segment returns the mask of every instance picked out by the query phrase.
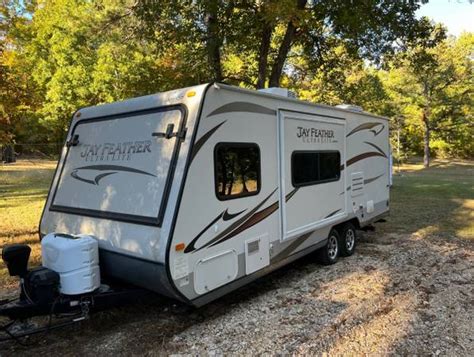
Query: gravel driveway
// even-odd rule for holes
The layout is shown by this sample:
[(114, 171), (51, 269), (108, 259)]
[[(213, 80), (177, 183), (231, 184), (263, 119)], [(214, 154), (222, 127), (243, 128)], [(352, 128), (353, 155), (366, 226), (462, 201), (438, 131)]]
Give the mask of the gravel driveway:
[(68, 355), (86, 354), (117, 355), (158, 355), (179, 353), (206, 354), (238, 353), (253, 354), (265, 353), (278, 354), (387, 354), (474, 355), (474, 241), (454, 239), (450, 240), (427, 234), (381, 234), (362, 232), (355, 256), (342, 259), (334, 266), (326, 267), (316, 264), (313, 256), (306, 257), (258, 281), (200, 309), (195, 309), (167, 300), (162, 300), (98, 314), (81, 325), (27, 340), (28, 348), (12, 343), (0, 345), (0, 355), (26, 354), (38, 356), (55, 354)]

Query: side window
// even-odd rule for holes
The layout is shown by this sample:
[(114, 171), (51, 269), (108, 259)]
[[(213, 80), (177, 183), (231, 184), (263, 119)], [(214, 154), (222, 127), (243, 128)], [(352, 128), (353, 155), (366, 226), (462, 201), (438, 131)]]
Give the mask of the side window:
[(261, 186), (260, 171), (260, 151), (257, 144), (249, 143), (220, 143), (215, 146), (214, 155), (215, 183), (215, 189), (216, 195), (219, 200), (224, 200), (254, 195), (258, 194)]
[(340, 176), (340, 153), (337, 151), (301, 151), (299, 152), (293, 152), (291, 160), (292, 182), (293, 186), (296, 187), (311, 185), (339, 180)]

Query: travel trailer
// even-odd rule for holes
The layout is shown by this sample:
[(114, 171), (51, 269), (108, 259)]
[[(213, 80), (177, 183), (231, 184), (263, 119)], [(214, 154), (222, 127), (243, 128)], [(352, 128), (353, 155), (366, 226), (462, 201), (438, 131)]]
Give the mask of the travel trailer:
[[(206, 84), (78, 110), (73, 116), (69, 131), (40, 222), (40, 234), (43, 239), (43, 263), (65, 253), (66, 245), (73, 258), (75, 241), (85, 239), (89, 242), (98, 242), (98, 258), (92, 257), (88, 275), (66, 274), (58, 268), (60, 289), (67, 285), (75, 295), (98, 289), (101, 277), (111, 277), (196, 306), (204, 304), (315, 250), (325, 264), (335, 263), (338, 256), (352, 255), (356, 246), (356, 230), (369, 226), (389, 212), (389, 127), (387, 119), (364, 112), (361, 108), (349, 106), (334, 107), (297, 100), (286, 90), (279, 88), (259, 92), (221, 84)], [(85, 287), (74, 290), (74, 279), (83, 281)], [(46, 265), (54, 271), (54, 262)]]

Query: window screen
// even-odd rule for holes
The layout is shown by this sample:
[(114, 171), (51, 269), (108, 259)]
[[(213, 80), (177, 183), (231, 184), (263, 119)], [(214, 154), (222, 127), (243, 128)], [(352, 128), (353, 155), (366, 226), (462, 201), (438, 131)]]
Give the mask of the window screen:
[(216, 145), (215, 152), (215, 188), (218, 199), (222, 200), (258, 194), (261, 185), (260, 174), (260, 153), (259, 148), (256, 144), (238, 143), (221, 143)]
[(340, 153), (336, 151), (303, 151), (301, 152), (293, 152), (291, 161), (292, 177), (292, 182), (294, 187), (310, 185), (339, 180), (340, 176)]

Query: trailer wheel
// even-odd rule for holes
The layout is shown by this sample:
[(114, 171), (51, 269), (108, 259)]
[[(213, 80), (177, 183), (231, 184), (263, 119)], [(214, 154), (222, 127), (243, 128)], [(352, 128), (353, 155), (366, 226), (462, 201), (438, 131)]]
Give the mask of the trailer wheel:
[(346, 256), (344, 257), (351, 256), (354, 252), (356, 247), (357, 241), (357, 236), (355, 227), (352, 223), (348, 222), (344, 224), (340, 230), (340, 239), (339, 243), (340, 247), (340, 252), (341, 256)]
[(327, 245), (322, 248), (318, 251), (318, 260), (324, 265), (331, 265), (336, 263), (339, 255), (340, 247), (340, 237), (336, 229), (332, 228), (330, 232), (328, 238)]

